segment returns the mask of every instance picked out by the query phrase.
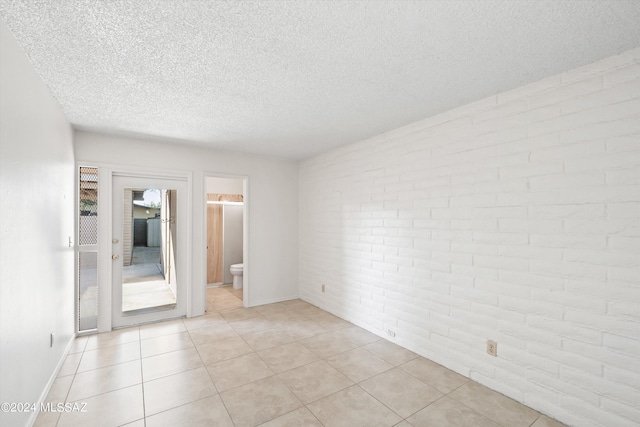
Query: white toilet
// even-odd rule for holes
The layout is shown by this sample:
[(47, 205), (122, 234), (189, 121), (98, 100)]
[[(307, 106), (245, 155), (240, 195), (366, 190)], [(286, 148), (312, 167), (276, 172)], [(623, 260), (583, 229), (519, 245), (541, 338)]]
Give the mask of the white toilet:
[(242, 289), (243, 287), (243, 264), (241, 263), (239, 264), (232, 264), (230, 267), (230, 273), (232, 274), (233, 278), (233, 288), (236, 289)]

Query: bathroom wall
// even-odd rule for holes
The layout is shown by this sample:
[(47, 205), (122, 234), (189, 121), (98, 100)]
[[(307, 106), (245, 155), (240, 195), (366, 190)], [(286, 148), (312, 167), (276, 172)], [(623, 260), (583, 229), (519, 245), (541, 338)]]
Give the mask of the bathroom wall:
[[(31, 403), (38, 404), (54, 380), (58, 369), (75, 334), (74, 313), (74, 248), (75, 174), (72, 129), (61, 110), (4, 23), (0, 20), (0, 222), (2, 226), (0, 233), (0, 402)], [(32, 425), (37, 412), (2, 412), (0, 416), (0, 426)], [(50, 346), (51, 332), (55, 338)]]
[[(640, 48), (505, 93), (501, 93), (435, 117), (302, 161), (299, 170), (299, 229), (300, 295), (306, 300), (568, 424), (578, 426), (637, 426), (640, 419), (640, 100)], [(485, 353), (487, 338), (498, 342), (498, 358)]]
[(224, 283), (229, 284), (233, 282), (233, 277), (230, 272), (230, 266), (233, 264), (243, 263), (243, 206), (239, 205), (223, 205), (223, 212), (224, 220), (223, 229), (223, 237), (224, 243), (223, 252), (223, 259)]

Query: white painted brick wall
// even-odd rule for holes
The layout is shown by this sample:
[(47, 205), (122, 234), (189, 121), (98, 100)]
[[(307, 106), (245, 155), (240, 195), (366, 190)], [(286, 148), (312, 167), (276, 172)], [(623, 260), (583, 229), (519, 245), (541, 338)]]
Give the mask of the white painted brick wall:
[[(640, 424), (640, 48), (442, 114), (301, 162), (300, 167), (300, 297), (388, 339), (387, 329), (395, 331), (395, 342), (573, 426), (636, 426)], [(499, 342), (499, 356), (493, 359), (484, 352), (487, 338)]]

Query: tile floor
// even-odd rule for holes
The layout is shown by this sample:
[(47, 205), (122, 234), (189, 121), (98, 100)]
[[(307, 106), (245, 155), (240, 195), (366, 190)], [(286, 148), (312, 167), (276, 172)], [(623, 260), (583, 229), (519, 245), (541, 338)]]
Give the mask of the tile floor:
[(159, 247), (153, 247), (135, 246), (133, 249), (132, 264), (123, 268), (122, 303), (122, 309), (124, 312), (148, 308), (176, 304), (176, 297), (164, 278), (160, 261), (161, 256)]
[(295, 300), (246, 309), (241, 306), (241, 292), (228, 287), (208, 289), (208, 313), (204, 316), (123, 329), (108, 333), (78, 338), (47, 398), (49, 402), (86, 402), (86, 412), (40, 413), (36, 426), (128, 426), (132, 427), (181, 426), (367, 426), (452, 426), (557, 427), (561, 424), (525, 406), (300, 300)]

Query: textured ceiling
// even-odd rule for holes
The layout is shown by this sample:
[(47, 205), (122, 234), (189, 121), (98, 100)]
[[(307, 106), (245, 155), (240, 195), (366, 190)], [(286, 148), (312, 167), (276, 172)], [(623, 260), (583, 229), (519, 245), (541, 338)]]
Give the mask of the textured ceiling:
[(76, 128), (120, 135), (142, 135), (181, 140), (217, 148), (295, 158), (303, 158), (425, 118), (475, 100), (640, 46), (640, 0), (515, 1), (306, 1), (154, 1), (0, 0), (0, 14)]

